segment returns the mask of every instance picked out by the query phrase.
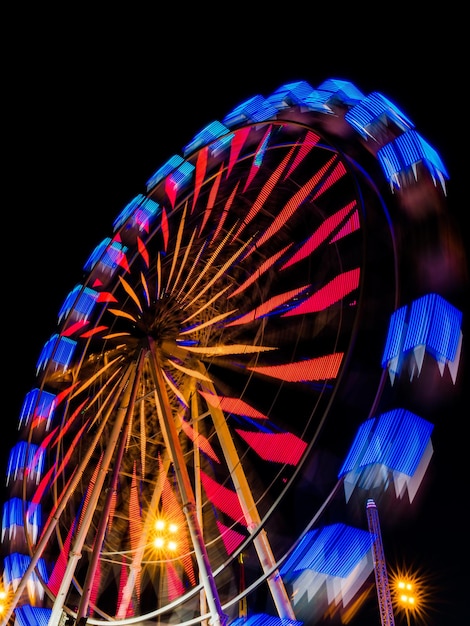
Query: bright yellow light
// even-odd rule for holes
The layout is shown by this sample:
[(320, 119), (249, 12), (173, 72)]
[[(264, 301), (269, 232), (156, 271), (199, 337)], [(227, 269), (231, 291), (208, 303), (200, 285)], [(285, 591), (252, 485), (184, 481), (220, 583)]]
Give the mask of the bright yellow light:
[(168, 550), (172, 551), (176, 551), (177, 547), (177, 543), (174, 541), (172, 541), (170, 540), (167, 545)]
[(5, 590), (4, 586), (0, 587), (0, 615), (4, 614), (6, 610), (9, 605), (9, 593)]
[(389, 581), (392, 600), (396, 613), (402, 613), (407, 615), (409, 621), (412, 614), (415, 625), (425, 625), (432, 608), (431, 600), (436, 597), (436, 588), (432, 587), (430, 574), (427, 574), (417, 568), (413, 569), (402, 566), (390, 570)]
[(178, 530), (177, 524), (171, 522), (169, 523), (161, 518), (155, 519), (154, 527), (156, 534), (153, 540), (153, 547), (162, 553), (169, 552), (175, 552), (178, 546), (176, 541), (169, 537), (176, 534)]
[(400, 595), (400, 601), (404, 604), (412, 605), (415, 601), (415, 599), (413, 596), (409, 596), (405, 594), (401, 594), (403, 595)]

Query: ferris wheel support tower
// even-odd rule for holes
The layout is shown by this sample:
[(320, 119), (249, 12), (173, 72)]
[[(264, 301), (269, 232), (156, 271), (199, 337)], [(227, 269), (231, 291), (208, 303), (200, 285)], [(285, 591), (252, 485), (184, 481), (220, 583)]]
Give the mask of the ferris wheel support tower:
[(390, 593), (386, 563), (383, 548), (380, 526), (378, 511), (375, 503), (373, 499), (367, 499), (366, 509), (369, 531), (373, 537), (374, 570), (381, 622), (381, 626), (395, 626), (392, 603)]

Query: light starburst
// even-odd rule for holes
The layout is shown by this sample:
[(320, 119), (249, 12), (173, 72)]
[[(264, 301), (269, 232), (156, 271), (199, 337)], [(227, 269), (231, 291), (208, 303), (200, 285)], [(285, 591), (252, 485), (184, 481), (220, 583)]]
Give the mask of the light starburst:
[(436, 609), (435, 601), (438, 593), (438, 586), (436, 583), (436, 577), (433, 573), (418, 566), (410, 566), (403, 563), (391, 568), (389, 576), (389, 581), (394, 611), (397, 617), (405, 619), (408, 626), (412, 624), (427, 626), (431, 623), (431, 615)]

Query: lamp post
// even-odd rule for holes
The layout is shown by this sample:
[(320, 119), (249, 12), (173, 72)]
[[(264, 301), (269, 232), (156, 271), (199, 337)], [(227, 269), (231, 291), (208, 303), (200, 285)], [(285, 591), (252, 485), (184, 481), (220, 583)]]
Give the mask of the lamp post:
[(401, 565), (391, 569), (390, 580), (390, 588), (392, 592), (392, 599), (396, 615), (400, 614), (401, 619), (401, 623), (405, 623), (402, 616), (406, 615), (406, 622), (407, 626), (411, 626), (412, 623), (421, 623), (425, 624), (429, 622), (429, 614), (432, 609), (432, 605), (439, 593), (439, 587), (435, 584), (433, 572), (426, 571), (422, 567)]
[[(160, 606), (164, 588), (164, 575), (165, 567), (164, 560), (171, 554), (175, 554), (178, 548), (178, 544), (176, 540), (177, 536), (178, 528), (176, 524), (172, 522), (169, 522), (162, 518), (157, 518), (154, 525), (154, 531), (153, 546), (161, 559), (158, 589), (158, 601)], [(160, 623), (160, 614), (158, 617), (158, 623)]]
[(6, 592), (0, 584), (0, 617), (4, 614), (6, 610), (6, 606), (7, 594)]
[(411, 626), (410, 619), (410, 612), (414, 611), (416, 607), (416, 603), (417, 599), (414, 590), (414, 586), (412, 582), (408, 580), (401, 579), (396, 582), (397, 588), (397, 600), (400, 605), (404, 610), (406, 616), (407, 622), (407, 626)]

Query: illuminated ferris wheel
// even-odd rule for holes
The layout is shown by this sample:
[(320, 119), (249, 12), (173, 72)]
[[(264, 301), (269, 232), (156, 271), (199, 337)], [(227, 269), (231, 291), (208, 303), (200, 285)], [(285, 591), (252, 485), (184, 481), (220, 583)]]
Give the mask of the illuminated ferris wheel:
[[(314, 90), (306, 81), (284, 85), (269, 97), (255, 96), (203, 129), (181, 152), (163, 164), (114, 220), (111, 235), (96, 246), (84, 265), (84, 280), (72, 288), (58, 314), (57, 332), (46, 342), (37, 362), (37, 385), (26, 396), (19, 420), (19, 440), (10, 453), (6, 477), (10, 496), (3, 509), (4, 580), (10, 599), (7, 619), (53, 626), (67, 622), (102, 624), (226, 622), (255, 613), (272, 615), (293, 623), (301, 621), (295, 608), (290, 560), (344, 481), (361, 483), (357, 448), (351, 447), (356, 429), (378, 412), (384, 391), (389, 394), (406, 361), (411, 372), (419, 372), (426, 351), (456, 378), (461, 344), (460, 313), (447, 299), (435, 273), (427, 281), (411, 257), (422, 260), (419, 237), (403, 255), (403, 238), (414, 228), (435, 220), (445, 202), (447, 172), (439, 157), (399, 109), (379, 92), (366, 96), (348, 81), (328, 80)], [(434, 345), (429, 336), (406, 347), (405, 330), (422, 311), (428, 318), (427, 330), (447, 324), (447, 338)], [(332, 447), (338, 462), (317, 467), (318, 453)], [(439, 266), (450, 259), (437, 240), (432, 258)], [(171, 548), (166, 544), (171, 526), (175, 531)], [(305, 483), (314, 485), (307, 499)]]

